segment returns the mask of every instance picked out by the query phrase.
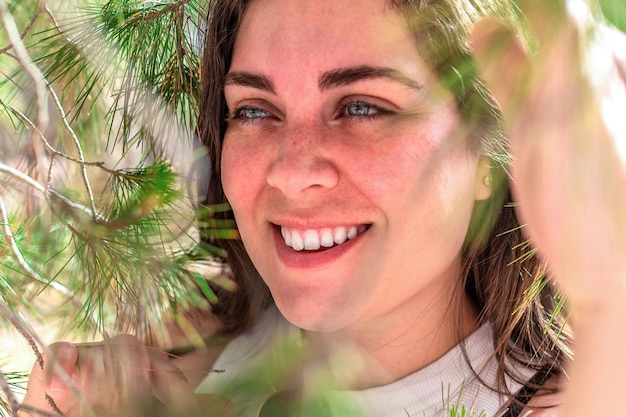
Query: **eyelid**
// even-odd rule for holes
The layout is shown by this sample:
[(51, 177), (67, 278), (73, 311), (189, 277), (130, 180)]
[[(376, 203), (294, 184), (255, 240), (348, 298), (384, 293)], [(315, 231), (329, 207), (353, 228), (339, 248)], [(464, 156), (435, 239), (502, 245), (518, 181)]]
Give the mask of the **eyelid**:
[(267, 115), (271, 115), (272, 113), (265, 109), (260, 107), (247, 105), (237, 107), (232, 113), (231, 111), (230, 116), (229, 114), (230, 119), (242, 119), (242, 117), (240, 117), (240, 113), (250, 110), (260, 112), (266, 113)]
[[(361, 119), (372, 118), (383, 115), (396, 113), (394, 112), (398, 111), (390, 108), (397, 107), (387, 101), (387, 100), (364, 96), (348, 96), (350, 97), (345, 97), (340, 101), (334, 117), (336, 120), (342, 117), (353, 118), (359, 118)], [(345, 112), (348, 106), (359, 103), (368, 106), (377, 112), (371, 115), (357, 116), (346, 115)]]
[(339, 103), (362, 102), (380, 108), (384, 109), (388, 109), (390, 111), (400, 111), (401, 107), (394, 102), (382, 97), (377, 95), (357, 94), (352, 94), (344, 96)]
[(238, 102), (233, 111), (230, 110), (231, 106), (227, 106), (228, 108), (227, 121), (236, 120), (256, 120), (254, 119), (245, 119), (237, 116), (242, 110), (251, 110), (256, 109), (270, 114), (266, 117), (271, 117), (279, 119), (282, 118), (282, 113), (277, 107), (265, 100), (259, 99), (246, 99)]

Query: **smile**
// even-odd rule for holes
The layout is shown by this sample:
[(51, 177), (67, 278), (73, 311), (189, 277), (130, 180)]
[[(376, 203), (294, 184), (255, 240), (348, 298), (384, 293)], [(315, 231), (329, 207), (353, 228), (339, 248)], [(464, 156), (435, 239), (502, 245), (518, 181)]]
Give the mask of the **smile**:
[(321, 248), (330, 248), (334, 246), (340, 245), (354, 238), (368, 230), (368, 225), (353, 225), (351, 226), (344, 226), (302, 230), (281, 226), (280, 231), (286, 245), (297, 251), (309, 250), (312, 251), (318, 250)]

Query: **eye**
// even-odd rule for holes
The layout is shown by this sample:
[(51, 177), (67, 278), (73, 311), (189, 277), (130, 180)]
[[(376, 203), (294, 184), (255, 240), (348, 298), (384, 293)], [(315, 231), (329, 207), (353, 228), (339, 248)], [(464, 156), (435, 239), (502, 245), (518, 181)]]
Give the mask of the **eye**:
[(344, 119), (347, 121), (361, 122), (368, 121), (372, 121), (385, 115), (389, 115), (395, 113), (386, 107), (382, 107), (377, 104), (372, 104), (372, 102), (353, 98), (348, 98), (341, 102), (340, 103), (335, 116), (336, 120)]
[(252, 121), (260, 119), (272, 117), (272, 113), (268, 111), (261, 108), (249, 106), (243, 106), (236, 109), (230, 116), (230, 120)]
[(376, 107), (362, 101), (357, 101), (344, 104), (344, 112), (347, 116), (356, 117), (371, 116), (375, 114), (379, 113), (379, 109)]

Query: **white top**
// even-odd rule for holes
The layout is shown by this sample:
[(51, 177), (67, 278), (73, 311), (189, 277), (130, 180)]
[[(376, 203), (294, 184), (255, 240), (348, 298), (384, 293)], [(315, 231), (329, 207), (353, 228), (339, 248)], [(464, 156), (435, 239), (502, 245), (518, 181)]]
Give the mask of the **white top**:
[[(462, 352), (461, 347), (457, 345), (434, 363), (406, 377), (387, 385), (360, 391), (334, 391), (325, 394), (325, 399), (330, 401), (335, 415), (347, 415), (344, 408), (338, 414), (335, 405), (353, 404), (360, 412), (348, 415), (361, 415), (365, 417), (405, 417), (409, 416), (428, 417), (450, 416), (450, 407), (456, 407), (460, 415), (470, 416), (472, 411), (475, 417), (496, 417), (507, 400), (484, 385), (476, 379)], [(235, 405), (238, 416), (257, 416), (259, 408), (267, 398), (285, 387), (269, 381), (272, 364), (289, 368), (290, 361), (280, 341), (289, 340), (299, 346), (303, 343), (300, 329), (290, 324), (273, 306), (263, 316), (252, 330), (232, 340), (218, 358), (213, 368), (225, 371), (221, 373), (211, 373), (195, 388), (198, 394), (209, 393), (229, 398)], [(474, 368), (489, 386), (495, 386), (497, 363), (490, 359), (493, 352), (493, 338), (490, 324), (484, 324), (465, 340), (466, 353)], [(242, 389), (246, 384), (246, 378), (265, 388), (261, 394), (249, 396)], [(522, 386), (511, 381), (508, 385), (511, 392), (516, 392)], [(530, 371), (526, 374), (530, 380), (534, 372)], [(460, 412), (464, 406), (466, 414)]]

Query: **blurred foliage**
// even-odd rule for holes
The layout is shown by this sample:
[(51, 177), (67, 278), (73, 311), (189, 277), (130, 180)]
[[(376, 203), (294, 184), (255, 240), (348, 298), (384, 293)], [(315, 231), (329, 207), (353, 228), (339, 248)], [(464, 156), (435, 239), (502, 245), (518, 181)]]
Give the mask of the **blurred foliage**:
[(601, 10), (607, 21), (622, 31), (622, 32), (626, 33), (626, 2), (623, 0), (598, 0)]
[[(76, 84), (73, 112), (77, 115), (84, 110), (89, 111), (94, 98), (101, 94), (103, 86), (114, 86), (109, 111), (110, 121), (119, 121), (110, 125), (112, 137), (127, 147), (139, 141), (145, 146), (151, 143), (149, 131), (153, 129), (166, 129), (171, 133), (173, 128), (193, 129), (196, 120), (199, 89), (199, 59), (198, 50), (203, 12), (197, 0), (148, 2), (135, 0), (123, 0), (85, 6), (80, 17), (66, 22), (63, 26), (64, 34), (52, 29), (42, 32), (40, 42), (47, 47), (37, 61), (51, 80)], [(151, 124), (137, 126), (135, 120), (140, 117), (151, 120)], [(167, 114), (162, 114), (163, 106), (167, 107)]]
[[(219, 265), (206, 262), (220, 250), (200, 244), (195, 223), (197, 183), (188, 171), (191, 166), (200, 166), (195, 175), (204, 175), (193, 133), (198, 112), (200, 48), (206, 8), (197, 0), (141, 1), (136, 0), (76, 1), (1, 0), (2, 29), (0, 33), (0, 233), (0, 299), (14, 314), (23, 315), (77, 334), (104, 336), (124, 331), (146, 337), (152, 325), (176, 308), (207, 308), (209, 302), (216, 300), (211, 281), (227, 284)], [(233, 223), (213, 223), (216, 235), (237, 238)], [(208, 208), (212, 213), (229, 207)]]

